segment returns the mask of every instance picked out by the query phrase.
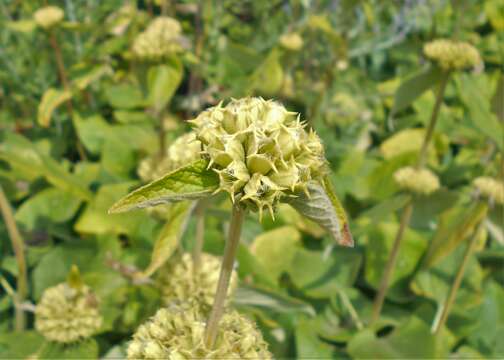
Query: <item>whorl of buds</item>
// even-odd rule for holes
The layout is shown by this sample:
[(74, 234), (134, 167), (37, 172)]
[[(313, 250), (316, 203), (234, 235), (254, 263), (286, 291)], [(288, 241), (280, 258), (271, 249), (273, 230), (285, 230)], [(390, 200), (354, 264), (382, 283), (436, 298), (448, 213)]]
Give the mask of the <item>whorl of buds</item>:
[(36, 11), (33, 16), (35, 21), (37, 25), (44, 29), (48, 29), (55, 26), (62, 21), (64, 17), (64, 13), (62, 9), (56, 6), (48, 6), (41, 8)]
[(424, 168), (419, 169), (410, 166), (401, 168), (394, 173), (394, 179), (401, 189), (403, 189), (419, 195), (428, 195), (439, 189), (440, 185), (438, 177), (433, 173), (429, 170)]
[(201, 148), (201, 143), (197, 140), (194, 132), (189, 132), (179, 137), (166, 149), (166, 153), (163, 159), (160, 162), (158, 156), (154, 156), (146, 158), (140, 163), (138, 170), (138, 174), (143, 181), (151, 181), (159, 178), (171, 171), (188, 164), (200, 158)]
[(99, 311), (97, 298), (91, 289), (87, 285), (82, 285), (78, 288), (72, 287), (67, 283), (63, 283), (56, 286), (49, 288), (44, 292), (40, 301), (36, 306), (35, 315), (35, 327), (47, 340), (63, 343), (71, 343), (92, 336), (100, 327), (102, 323), (102, 318)]
[(187, 304), (173, 305), (167, 308), (160, 309), (149, 321), (138, 328), (129, 345), (127, 352), (128, 359), (261, 359), (271, 359), (272, 357), (261, 334), (252, 321), (234, 311), (224, 314), (220, 323), (215, 344), (211, 350), (205, 346), (204, 336), (205, 330), (205, 318), (196, 306)]
[(424, 52), (427, 57), (438, 64), (442, 68), (445, 70), (461, 70), (473, 67), (476, 67), (482, 63), (480, 55), (477, 49), (473, 46), (467, 43), (444, 39), (438, 39), (424, 45)]
[(473, 183), (474, 187), (478, 190), (481, 195), (490, 199), (498, 204), (504, 205), (504, 183), (502, 179), (500, 180), (490, 177), (484, 177), (479, 177), (475, 179)]
[(297, 51), (301, 49), (303, 45), (303, 40), (301, 36), (297, 33), (296, 32), (292, 32), (292, 33), (285, 34), (280, 37), (280, 44), (285, 48), (292, 51)]
[[(209, 311), (213, 303), (219, 277), (220, 267), (220, 259), (210, 254), (202, 254), (199, 267), (196, 272), (193, 271), (194, 263), (190, 254), (186, 253), (179, 257), (177, 257), (167, 265), (167, 269), (160, 272), (157, 283), (162, 295), (165, 304), (170, 304), (176, 301), (189, 300), (193, 300), (198, 304), (202, 311)], [(233, 271), (228, 290), (227, 299), (231, 298), (237, 286), (238, 278), (236, 271)]]
[(134, 41), (132, 49), (133, 53), (137, 58), (143, 60), (158, 61), (175, 53), (180, 52), (182, 48), (181, 43), (181, 24), (176, 20), (169, 17), (158, 17), (150, 23), (146, 30), (138, 35)]
[(296, 113), (288, 111), (279, 103), (258, 98), (246, 98), (232, 101), (226, 106), (219, 105), (203, 112), (195, 119), (190, 121), (194, 125), (197, 138), (203, 145), (203, 152), (210, 160), (210, 166), (219, 174), (220, 182), (219, 191), (225, 191), (229, 193), (233, 202), (238, 201), (251, 210), (258, 210), (261, 217), (264, 208), (268, 209), (272, 215), (274, 207), (282, 196), (291, 195), (299, 191), (307, 192), (307, 184), (310, 180), (318, 178), (324, 174), (325, 162), (323, 146), (319, 138), (312, 130), (306, 132), (305, 125)]

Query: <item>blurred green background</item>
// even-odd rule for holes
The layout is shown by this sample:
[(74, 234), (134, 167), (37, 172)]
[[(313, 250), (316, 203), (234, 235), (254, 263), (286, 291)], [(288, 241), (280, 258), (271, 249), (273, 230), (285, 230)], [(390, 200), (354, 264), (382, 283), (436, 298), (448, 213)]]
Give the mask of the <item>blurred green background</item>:
[[(274, 221), (267, 216), (260, 224), (256, 214), (247, 215), (238, 256), (240, 283), (233, 305), (256, 320), (276, 358), (504, 358), (504, 243), (502, 203), (492, 202), (486, 215), (444, 330), (434, 336), (433, 328), (449, 292), (476, 224), (470, 223), (475, 196), (471, 181), (483, 175), (502, 179), (504, 140), (504, 31), (504, 4), (503, 0), (302, 1), (162, 1), (90, 0), (34, 1), (1, 0), (0, 9), (0, 181), (24, 243), (28, 271), (27, 328), (21, 333), (14, 332), (14, 302), (19, 270), (5, 221), (0, 221), (0, 358), (25, 358), (38, 353), (45, 340), (34, 329), (30, 304), (36, 304), (45, 289), (64, 281), (73, 263), (79, 267), (83, 278), (99, 295), (104, 323), (96, 337), (71, 349), (75, 357), (121, 357), (134, 330), (160, 307), (160, 293), (154, 284), (136, 284), (129, 276), (131, 269), (146, 269), (154, 244), (167, 220), (143, 211), (107, 216), (107, 209), (118, 199), (142, 183), (137, 172), (141, 160), (158, 154), (160, 143), (168, 145), (190, 128), (186, 121), (219, 101), (251, 95), (280, 100), (289, 110), (297, 111), (322, 138), (332, 171), (331, 180), (349, 216), (355, 248), (340, 248), (317, 226), (281, 205)], [(399, 225), (399, 216), (407, 198), (392, 178), (397, 168), (414, 164), (435, 102), (437, 81), (416, 78), (430, 66), (422, 51), (424, 44), (440, 37), (469, 42), (479, 50), (484, 63), (475, 69), (453, 72), (445, 92), (426, 165), (440, 178), (441, 188), (432, 194), (415, 198), (412, 219), (406, 231), (380, 320), (370, 323), (372, 304)], [(179, 51), (160, 61), (139, 61), (131, 49), (136, 37), (158, 16), (171, 16), (180, 22)], [(208, 207), (204, 251), (222, 255), (230, 207), (228, 199), (220, 196)], [(36, 25), (32, 14), (44, 5), (55, 5), (64, 10), (64, 22), (48, 30)], [(189, 250), (196, 226), (192, 218), (180, 243)], [(69, 358), (68, 348), (54, 348), (51, 357)]]

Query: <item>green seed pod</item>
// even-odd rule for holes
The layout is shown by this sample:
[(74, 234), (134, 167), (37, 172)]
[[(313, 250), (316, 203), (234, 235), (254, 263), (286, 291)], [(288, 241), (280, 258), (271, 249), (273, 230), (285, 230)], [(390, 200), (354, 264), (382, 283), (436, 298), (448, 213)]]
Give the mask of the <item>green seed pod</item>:
[(64, 17), (64, 11), (60, 8), (56, 6), (47, 6), (42, 8), (41, 8), (36, 11), (33, 16), (36, 24), (42, 28), (47, 30), (55, 26), (61, 22)]
[(246, 207), (254, 211), (258, 210), (261, 218), (264, 207), (273, 215), (274, 208), (282, 196), (288, 196), (300, 191), (307, 191), (307, 182), (313, 179), (317, 179), (324, 175), (325, 163), (323, 144), (313, 131), (305, 131), (305, 124), (301, 122), (297, 114), (288, 111), (279, 103), (258, 98), (245, 98), (231, 101), (226, 107), (220, 104), (203, 112), (195, 119), (190, 121), (194, 125), (197, 138), (203, 145), (203, 152), (210, 160), (210, 165), (220, 176), (220, 187), (218, 191), (225, 191), (229, 193), (233, 202), (238, 201)]
[(62, 283), (54, 287), (49, 288), (44, 292), (40, 301), (36, 306), (35, 315), (35, 327), (47, 340), (63, 343), (71, 343), (92, 336), (100, 327), (102, 323), (102, 318), (99, 312), (98, 305), (98, 301), (95, 295), (89, 287), (85, 285), (78, 287), (72, 287), (67, 283)]
[(132, 49), (134, 56), (140, 60), (159, 61), (182, 50), (181, 41), (181, 24), (176, 20), (169, 17), (158, 17), (150, 23), (146, 30), (138, 35), (134, 41)]
[(487, 177), (483, 176), (484, 177), (479, 177), (474, 180), (473, 184), (475, 188), (479, 191), (481, 195), (488, 198), (492, 200), (496, 203), (502, 205), (504, 204), (504, 185), (503, 181), (491, 177)]
[(394, 173), (394, 179), (399, 186), (403, 189), (419, 195), (428, 195), (439, 189), (440, 185), (438, 177), (428, 169), (417, 169), (413, 167), (409, 166), (401, 168)]
[(427, 57), (438, 64), (442, 68), (445, 70), (461, 70), (476, 67), (482, 63), (482, 61), (478, 51), (475, 47), (467, 43), (455, 41), (447, 39), (438, 39), (424, 45), (424, 52)]
[[(212, 306), (217, 287), (221, 263), (219, 258), (212, 255), (203, 253), (201, 257), (199, 269), (196, 273), (193, 270), (193, 260), (191, 254), (185, 253), (181, 257), (177, 257), (168, 263), (165, 269), (161, 270), (157, 279), (157, 285), (161, 292), (165, 304), (170, 304), (176, 301), (188, 300), (190, 299), (196, 302), (202, 311), (208, 311)], [(231, 298), (237, 286), (238, 278), (236, 271), (233, 271), (228, 290), (227, 299)]]
[(267, 344), (263, 339), (262, 335), (252, 321), (235, 311), (231, 311), (224, 314), (220, 323), (215, 344), (212, 349), (208, 349), (205, 345), (204, 337), (206, 317), (198, 310), (197, 306), (186, 303), (179, 305), (172, 305), (167, 308), (160, 309), (149, 321), (139, 327), (128, 347), (127, 355), (128, 359), (210, 359), (241, 359), (245, 358), (262, 359), (272, 359)]

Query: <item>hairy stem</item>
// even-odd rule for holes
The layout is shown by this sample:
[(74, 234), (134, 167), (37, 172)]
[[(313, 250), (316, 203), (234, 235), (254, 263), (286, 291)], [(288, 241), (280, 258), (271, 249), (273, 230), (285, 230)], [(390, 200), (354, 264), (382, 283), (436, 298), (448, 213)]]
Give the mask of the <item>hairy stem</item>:
[(393, 244), (392, 250), (388, 259), (384, 272), (382, 276), (377, 295), (373, 304), (373, 308), (371, 320), (372, 324), (379, 318), (384, 301), (397, 260), (398, 256), (404, 233), (409, 223), (413, 208), (412, 200), (410, 199), (403, 210), (399, 227), (396, 237)]
[[(54, 30), (50, 30), (49, 34), (49, 41), (54, 53), (55, 58), (58, 71), (58, 75), (61, 83), (66, 91), (71, 91), (71, 89), (64, 63), (62, 54), (61, 49), (58, 43)], [(76, 148), (79, 155), (82, 160), (86, 160), (87, 158), (84, 148), (77, 135), (76, 136)], [(69, 98), (66, 102), (67, 109), (70, 117), (72, 117), (73, 113), (73, 107), (72, 102)]]
[(228, 236), (222, 261), (217, 289), (210, 315), (207, 324), (205, 331), (205, 341), (206, 345), (209, 349), (213, 348), (216, 338), (218, 330), (218, 326), (224, 311), (224, 306), (233, 269), (236, 253), (238, 247), (245, 211), (238, 205), (234, 205), (233, 207)]
[(27, 269), (24, 251), (24, 242), (15, 222), (12, 210), (7, 198), (0, 184), (0, 209), (5, 222), (15, 255), (18, 268), (17, 287), (15, 303), (15, 327), (16, 331), (21, 331), (25, 330), (26, 320), (24, 312), (21, 308), (20, 305), (26, 298), (28, 292)]
[(436, 326), (435, 325), (434, 333), (437, 335), (444, 326), (446, 322), (451, 309), (456, 298), (457, 292), (459, 288), (463, 278), (467, 264), (473, 251), (478, 239), (480, 234), (484, 228), (484, 220), (482, 220), (473, 234), (467, 245), (463, 258), (451, 287), (448, 295), (443, 305), (442, 312)]
[(193, 271), (195, 275), (199, 271), (201, 263), (201, 256), (204, 242), (205, 226), (205, 200), (200, 200), (197, 205), (195, 210), (196, 222), (196, 228), (195, 241), (192, 253), (193, 263)]

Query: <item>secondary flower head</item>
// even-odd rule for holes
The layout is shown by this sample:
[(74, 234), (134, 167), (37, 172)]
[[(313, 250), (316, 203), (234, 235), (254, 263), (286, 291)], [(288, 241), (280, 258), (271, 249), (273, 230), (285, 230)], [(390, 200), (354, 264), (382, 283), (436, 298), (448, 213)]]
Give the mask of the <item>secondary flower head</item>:
[(219, 191), (225, 191), (229, 193), (233, 202), (237, 201), (253, 210), (258, 210), (261, 217), (264, 208), (268, 209), (272, 215), (274, 207), (282, 196), (291, 195), (299, 191), (307, 191), (307, 181), (319, 178), (324, 174), (325, 162), (323, 146), (319, 138), (312, 130), (306, 131), (305, 126), (296, 113), (287, 111), (283, 105), (273, 101), (267, 101), (260, 98), (245, 98), (237, 100), (233, 100), (226, 106), (220, 104), (203, 112), (195, 119), (191, 121), (194, 125), (197, 138), (203, 145), (203, 152), (210, 160), (210, 166), (219, 174), (220, 182)]
[(59, 285), (49, 288), (44, 292), (40, 301), (36, 306), (35, 315), (35, 327), (47, 340), (63, 343), (71, 343), (92, 336), (100, 327), (102, 323), (102, 318), (99, 312), (97, 299), (95, 295), (89, 287), (85, 285), (77, 287), (73, 287), (66, 283), (61, 283)]
[(501, 178), (501, 180), (496, 179), (491, 177), (487, 177), (483, 176), (484, 177), (479, 177), (474, 180), (473, 184), (475, 188), (479, 191), (482, 196), (492, 199), (495, 203), (503, 205), (504, 203), (504, 183)]
[(200, 158), (201, 148), (201, 143), (197, 140), (194, 132), (189, 132), (179, 137), (168, 147), (164, 158), (160, 162), (158, 156), (154, 156), (146, 158), (141, 162), (138, 169), (138, 173), (141, 179), (145, 181), (151, 181), (159, 178), (171, 171), (188, 164)]
[(397, 184), (403, 189), (419, 195), (428, 195), (439, 189), (440, 185), (438, 177), (428, 169), (417, 169), (413, 167), (409, 166), (401, 168), (394, 173), (394, 178)]
[(438, 64), (442, 68), (446, 70), (461, 70), (478, 66), (482, 61), (478, 51), (476, 48), (468, 43), (455, 41), (446, 39), (438, 39), (424, 45), (424, 52), (427, 57)]
[[(186, 253), (176, 258), (168, 264), (167, 269), (161, 272), (157, 282), (158, 286), (161, 291), (165, 304), (170, 304), (177, 300), (194, 300), (200, 307), (202, 311), (206, 311), (210, 309), (213, 303), (218, 281), (220, 268), (220, 261), (217, 257), (207, 254), (202, 254), (200, 266), (195, 274), (193, 270), (193, 260), (190, 254)], [(236, 271), (232, 272), (227, 299), (231, 297), (237, 287), (238, 277)]]
[(280, 44), (285, 48), (289, 50), (296, 51), (300, 50), (302, 48), (303, 44), (303, 40), (301, 36), (297, 33), (296, 32), (292, 32), (292, 33), (285, 34), (280, 37)]
[(61, 22), (64, 17), (64, 13), (62, 9), (56, 6), (47, 6), (37, 10), (34, 14), (34, 19), (37, 25), (44, 29), (48, 29), (56, 25)]
[(132, 51), (137, 58), (144, 60), (158, 61), (182, 50), (181, 41), (181, 24), (176, 20), (169, 17), (158, 17), (150, 23), (146, 30), (138, 35), (134, 41)]
[(268, 350), (267, 345), (255, 324), (247, 318), (234, 311), (225, 313), (220, 322), (216, 341), (213, 349), (208, 349), (205, 345), (204, 337), (205, 327), (205, 317), (194, 305), (184, 304), (161, 309), (146, 323), (139, 327), (128, 347), (127, 354), (128, 359), (235, 359), (271, 359), (272, 357)]

